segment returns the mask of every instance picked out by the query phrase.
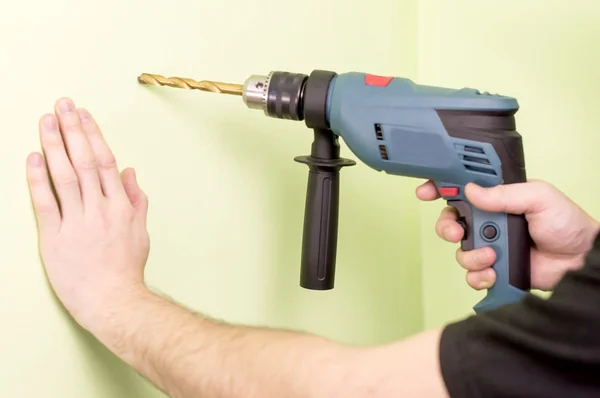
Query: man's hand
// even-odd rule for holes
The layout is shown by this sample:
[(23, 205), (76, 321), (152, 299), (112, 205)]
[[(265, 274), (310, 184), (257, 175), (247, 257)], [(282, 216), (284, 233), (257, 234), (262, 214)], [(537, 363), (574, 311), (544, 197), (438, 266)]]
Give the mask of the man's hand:
[[(599, 223), (553, 186), (543, 181), (531, 181), (526, 183), (504, 185), (491, 188), (483, 188), (474, 184), (467, 185), (464, 193), (473, 205), (485, 211), (494, 212), (504, 212), (512, 214), (524, 214), (529, 224), (529, 231), (535, 245), (532, 249), (531, 259), (532, 263), (531, 272), (532, 288), (551, 291), (566, 271), (583, 267), (585, 256), (590, 249), (599, 230)], [(467, 252), (457, 249), (457, 262), (467, 270), (467, 283), (473, 288), (478, 290), (490, 288), (495, 282), (496, 275), (491, 267), (495, 260), (495, 252), (489, 246)], [(462, 239), (464, 230), (456, 221), (458, 217), (454, 208), (446, 207), (442, 212), (435, 226), (438, 236), (449, 242), (458, 243)], [(416, 194), (419, 199), (426, 201), (440, 199), (439, 195), (432, 181), (428, 181), (417, 188)]]
[[(143, 288), (143, 273), (149, 250), (149, 238), (146, 228), (147, 198), (137, 184), (134, 171), (128, 168), (120, 174), (114, 157), (103, 137), (99, 127), (89, 113), (82, 109), (77, 109), (70, 99), (61, 99), (56, 103), (55, 113), (42, 116), (39, 126), (41, 142), (46, 158), (46, 163), (40, 153), (32, 153), (27, 160), (27, 176), (38, 225), (41, 255), (50, 282), (57, 296), (72, 315), (84, 328), (94, 329), (94, 319), (101, 322), (99, 313), (120, 305)], [(58, 201), (53, 193), (49, 176), (53, 183)]]

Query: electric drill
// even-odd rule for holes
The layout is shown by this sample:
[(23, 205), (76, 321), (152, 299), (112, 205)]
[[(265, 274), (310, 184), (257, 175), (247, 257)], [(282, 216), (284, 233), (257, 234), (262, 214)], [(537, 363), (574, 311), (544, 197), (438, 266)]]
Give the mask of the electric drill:
[(296, 161), (309, 167), (303, 235), (300, 285), (306, 289), (320, 290), (333, 289), (336, 265), (340, 172), (343, 167), (355, 165), (355, 161), (340, 157), (340, 137), (358, 159), (373, 169), (392, 175), (432, 180), (444, 200), (456, 209), (465, 233), (460, 246), (465, 252), (488, 245), (496, 251), (496, 261), (493, 267), (497, 276), (495, 285), (488, 290), (486, 297), (474, 307), (476, 313), (496, 308), (520, 300), (530, 288), (530, 253), (531, 241), (525, 216), (481, 211), (470, 204), (464, 194), (465, 185), (471, 182), (486, 187), (527, 181), (522, 137), (516, 130), (515, 115), (519, 108), (517, 99), (467, 88), (457, 89), (419, 85), (405, 78), (354, 72), (342, 73), (315, 69), (310, 75), (280, 71), (251, 76), (237, 89), (229, 84), (176, 78), (172, 81), (159, 75), (141, 82), (241, 95), (248, 108), (261, 110), (270, 117), (304, 122), (315, 133), (310, 155), (295, 157)]

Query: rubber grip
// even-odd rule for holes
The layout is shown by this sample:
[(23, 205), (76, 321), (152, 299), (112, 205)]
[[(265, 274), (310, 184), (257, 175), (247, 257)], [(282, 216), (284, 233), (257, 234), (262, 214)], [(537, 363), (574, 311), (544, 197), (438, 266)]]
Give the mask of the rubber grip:
[(302, 256), (300, 285), (305, 288), (316, 290), (332, 289), (334, 285), (337, 246), (338, 226), (339, 194), (339, 171), (312, 165), (309, 172), (306, 200), (302, 248)]
[(300, 283), (301, 287), (313, 290), (329, 290), (334, 288), (336, 265), (338, 230), (340, 175), (341, 167), (356, 165), (355, 161), (339, 157), (339, 146), (338, 139), (330, 130), (315, 129), (315, 137), (310, 156), (295, 157), (296, 162), (307, 164), (309, 170), (304, 219)]

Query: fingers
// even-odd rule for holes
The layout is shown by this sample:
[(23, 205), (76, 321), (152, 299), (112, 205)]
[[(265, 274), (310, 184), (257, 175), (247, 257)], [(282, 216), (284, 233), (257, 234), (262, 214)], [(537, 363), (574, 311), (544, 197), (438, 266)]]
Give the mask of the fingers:
[(60, 228), (61, 220), (59, 206), (53, 193), (44, 160), (40, 153), (31, 153), (27, 159), (27, 179), (30, 191), (33, 206), (40, 232), (53, 234), (57, 233)]
[(58, 197), (60, 202), (60, 206), (63, 217), (82, 212), (83, 208), (80, 189), (76, 173), (72, 166), (68, 156), (59, 130), (57, 118), (52, 114), (48, 114), (41, 118), (39, 126), (41, 143), (47, 159), (48, 168)]
[(447, 241), (455, 243), (459, 242), (464, 236), (464, 230), (462, 226), (457, 223), (458, 214), (455, 208), (448, 206), (442, 210), (441, 214), (435, 226), (436, 234), (441, 238)]
[(481, 248), (468, 251), (457, 250), (456, 255), (457, 262), (465, 269), (467, 270), (467, 277), (466, 275), (467, 284), (476, 290), (488, 289), (496, 282), (496, 276), (495, 272), (491, 267), (494, 263), (496, 259), (496, 253), (492, 248), (488, 247)]
[(416, 195), (420, 200), (425, 201), (431, 201), (439, 199), (440, 197), (439, 193), (433, 182), (430, 180), (420, 185), (416, 190)]
[(96, 160), (101, 187), (103, 192), (106, 197), (117, 197), (124, 196), (125, 192), (114, 155), (106, 142), (98, 125), (89, 112), (84, 109), (78, 109), (78, 113), (81, 123), (82, 129), (89, 142), (92, 152)]
[(148, 205), (148, 200), (146, 194), (142, 191), (137, 182), (135, 170), (131, 168), (126, 168), (121, 174), (122, 184), (131, 204), (139, 215), (145, 220), (147, 215)]
[(69, 98), (61, 98), (55, 105), (55, 111), (57, 115), (65, 146), (72, 165), (78, 179), (84, 203), (94, 204), (98, 202), (102, 199), (102, 192), (98, 175), (97, 162), (91, 147), (87, 138), (83, 131), (79, 116), (74, 104)]
[(456, 253), (456, 260), (462, 267), (469, 271), (479, 271), (491, 267), (496, 260), (496, 252), (490, 247), (482, 247), (477, 249), (466, 251), (464, 251), (459, 248)]
[(518, 214), (533, 213), (541, 211), (547, 202), (552, 196), (552, 188), (550, 185), (540, 181), (532, 181), (527, 183), (522, 183), (499, 185), (494, 187), (484, 188), (475, 184), (468, 184), (465, 188), (465, 193), (470, 202), (476, 207), (482, 210), (490, 212), (502, 212), (512, 214)]
[(482, 290), (491, 288), (495, 284), (496, 280), (496, 274), (492, 268), (490, 268), (480, 271), (471, 271), (467, 272), (466, 277), (467, 284), (472, 288), (476, 290)]

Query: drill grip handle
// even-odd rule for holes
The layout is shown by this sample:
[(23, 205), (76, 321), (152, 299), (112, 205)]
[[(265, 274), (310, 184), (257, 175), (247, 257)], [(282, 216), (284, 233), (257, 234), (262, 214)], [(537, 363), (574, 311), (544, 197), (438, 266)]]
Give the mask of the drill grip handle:
[(341, 167), (354, 165), (355, 161), (339, 158), (339, 146), (337, 137), (329, 130), (315, 129), (315, 138), (310, 156), (302, 156), (294, 159), (298, 162), (307, 164), (309, 168), (308, 183), (306, 197), (304, 223), (302, 242), (302, 252), (300, 286), (304, 288), (314, 290), (329, 290), (334, 288), (337, 248), (339, 204), (339, 176)]
[(530, 287), (530, 252), (531, 242), (528, 231), (528, 225), (524, 216), (501, 213), (489, 213), (476, 208), (466, 200), (451, 200), (447, 202), (457, 210), (460, 223), (464, 226), (465, 232), (461, 245), (462, 250), (468, 251), (487, 246), (491, 247), (496, 253), (496, 261), (492, 267), (496, 274), (496, 282), (487, 292), (486, 297), (474, 307), (474, 311), (478, 313), (497, 308), (504, 305), (520, 301)]
[(504, 110), (438, 110), (437, 113), (461, 161), (460, 172), (445, 181), (436, 181), (441, 194), (457, 210), (465, 228), (465, 236), (461, 244), (463, 250), (471, 250), (489, 246), (496, 252), (496, 261), (493, 267), (496, 274), (496, 282), (488, 291), (486, 297), (474, 307), (475, 312), (482, 312), (521, 300), (530, 289), (530, 253), (532, 242), (525, 217), (521, 215), (485, 212), (473, 206), (464, 195), (465, 184), (471, 181), (483, 186), (495, 186), (499, 184), (523, 183), (527, 181), (522, 137), (516, 130), (515, 114), (518, 108)]

